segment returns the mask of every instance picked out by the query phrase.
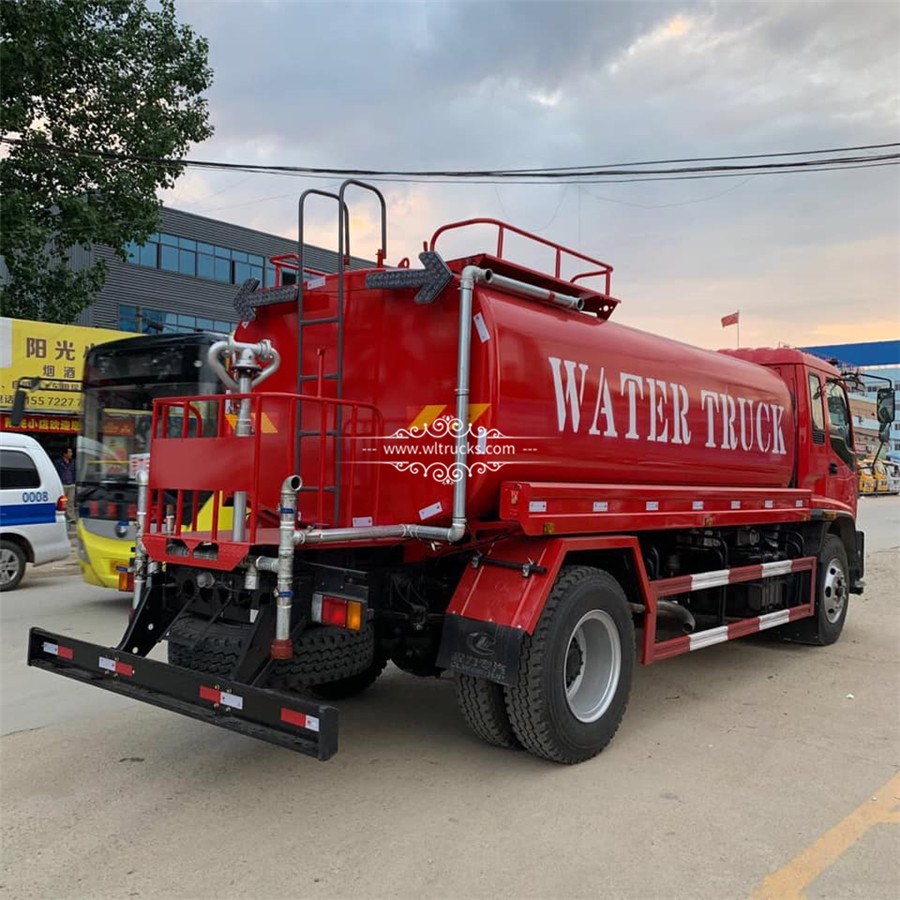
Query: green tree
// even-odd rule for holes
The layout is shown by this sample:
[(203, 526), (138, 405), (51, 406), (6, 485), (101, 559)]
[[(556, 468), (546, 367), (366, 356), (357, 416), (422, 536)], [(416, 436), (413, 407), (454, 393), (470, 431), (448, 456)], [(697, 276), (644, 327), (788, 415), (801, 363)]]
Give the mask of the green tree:
[(0, 0), (0, 137), (9, 139), (0, 162), (0, 251), (9, 273), (0, 298), (5, 316), (69, 323), (95, 298), (107, 275), (103, 260), (84, 267), (69, 264), (71, 249), (100, 243), (120, 250), (130, 240), (144, 241), (155, 229), (159, 214), (158, 188), (171, 187), (184, 168), (177, 162), (192, 144), (212, 135), (204, 92), (212, 83), (207, 41), (176, 21), (174, 0), (160, 0), (152, 12), (143, 0)]

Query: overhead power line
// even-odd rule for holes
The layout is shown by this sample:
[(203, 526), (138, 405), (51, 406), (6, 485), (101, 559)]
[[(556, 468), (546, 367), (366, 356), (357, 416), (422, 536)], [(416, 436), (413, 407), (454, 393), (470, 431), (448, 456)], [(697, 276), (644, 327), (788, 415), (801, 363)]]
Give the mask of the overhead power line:
[(167, 159), (97, 150), (79, 150), (5, 137), (0, 142), (13, 146), (23, 146), (34, 152), (149, 165), (177, 165), (195, 169), (231, 171), (316, 178), (355, 177), (406, 182), (443, 181), (483, 183), (591, 183), (590, 179), (600, 179), (603, 184), (617, 178), (629, 181), (664, 180), (697, 177), (725, 177), (737, 175), (791, 173), (805, 171), (832, 171), (842, 168), (860, 168), (900, 164), (900, 152), (842, 156), (824, 156), (828, 154), (900, 148), (900, 143), (764, 154), (751, 156), (693, 158), (695, 162), (720, 162), (732, 159), (766, 159), (803, 155), (817, 158), (726, 165), (722, 164), (691, 166), (673, 165), (683, 160), (664, 160), (600, 166), (533, 170), (511, 169), (481, 170), (414, 170), (356, 169), (231, 163), (188, 159)]

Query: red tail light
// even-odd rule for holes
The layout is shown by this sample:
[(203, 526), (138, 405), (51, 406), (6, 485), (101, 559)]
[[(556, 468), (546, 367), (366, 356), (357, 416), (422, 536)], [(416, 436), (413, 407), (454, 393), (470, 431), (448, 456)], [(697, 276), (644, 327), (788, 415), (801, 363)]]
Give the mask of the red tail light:
[(67, 508), (67, 498), (64, 494), (58, 498), (56, 505), (56, 512), (65, 512)]
[(363, 604), (359, 601), (326, 594), (317, 593), (313, 595), (311, 614), (311, 619), (324, 625), (329, 625), (357, 631), (361, 629), (363, 622)]

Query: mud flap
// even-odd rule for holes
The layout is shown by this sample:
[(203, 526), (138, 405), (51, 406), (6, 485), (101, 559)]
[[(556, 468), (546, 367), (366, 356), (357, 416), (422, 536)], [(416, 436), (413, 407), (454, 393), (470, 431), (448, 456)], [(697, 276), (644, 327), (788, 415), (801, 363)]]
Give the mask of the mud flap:
[(27, 664), (73, 679), (311, 756), (323, 761), (334, 755), (338, 747), (338, 711), (334, 707), (167, 664), (116, 649), (95, 645), (32, 627), (29, 633)]
[(446, 615), (437, 665), (467, 675), (482, 678), (511, 687), (517, 681), (521, 644), (524, 633), (522, 629), (471, 619), (456, 615)]

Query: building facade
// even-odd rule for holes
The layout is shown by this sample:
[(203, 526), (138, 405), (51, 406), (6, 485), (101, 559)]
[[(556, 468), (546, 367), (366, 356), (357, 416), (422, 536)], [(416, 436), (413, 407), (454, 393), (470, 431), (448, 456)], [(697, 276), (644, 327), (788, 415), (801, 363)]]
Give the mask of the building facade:
[[(157, 232), (142, 246), (133, 243), (127, 246), (128, 260), (124, 263), (111, 248), (96, 246), (88, 250), (77, 248), (71, 256), (74, 267), (86, 267), (99, 258), (105, 260), (108, 272), (106, 282), (96, 301), (80, 316), (77, 324), (132, 332), (151, 333), (204, 330), (232, 331), (237, 319), (232, 303), (239, 286), (248, 278), (256, 278), (262, 287), (274, 285), (275, 268), (270, 261), (272, 257), (297, 253), (297, 243), (289, 239), (163, 206)], [(307, 245), (304, 249), (304, 267), (324, 273), (337, 271), (338, 258), (335, 252)], [(363, 259), (351, 258), (350, 267), (369, 265)]]

